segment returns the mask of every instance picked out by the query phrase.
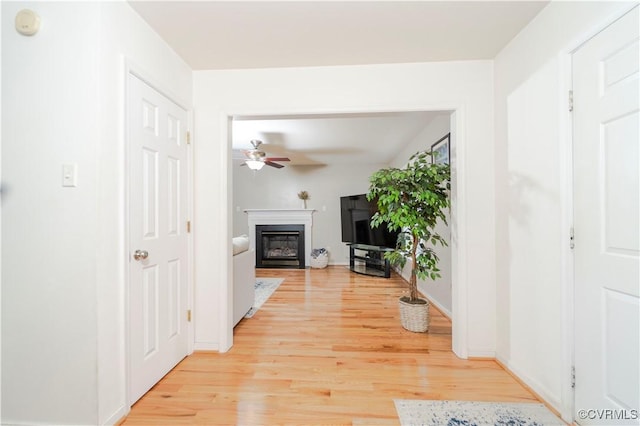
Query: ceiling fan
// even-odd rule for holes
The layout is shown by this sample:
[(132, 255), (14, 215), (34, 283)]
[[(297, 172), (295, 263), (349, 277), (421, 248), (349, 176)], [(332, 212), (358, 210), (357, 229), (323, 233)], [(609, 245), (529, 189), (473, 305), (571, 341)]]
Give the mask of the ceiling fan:
[(246, 159), (242, 165), (247, 165), (250, 169), (255, 170), (259, 170), (265, 165), (277, 168), (282, 168), (285, 166), (274, 162), (277, 161), (290, 161), (290, 159), (286, 157), (267, 157), (265, 152), (259, 149), (259, 148), (263, 141), (257, 140), (251, 140), (250, 142), (254, 148), (250, 150), (243, 151)]

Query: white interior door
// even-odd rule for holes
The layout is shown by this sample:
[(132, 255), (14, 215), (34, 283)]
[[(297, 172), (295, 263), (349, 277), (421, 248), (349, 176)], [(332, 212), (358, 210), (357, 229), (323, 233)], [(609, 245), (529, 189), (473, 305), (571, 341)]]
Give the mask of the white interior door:
[(633, 410), (640, 410), (640, 317), (639, 313), (640, 279), (640, 252), (639, 95), (639, 17), (638, 6), (585, 44), (573, 56), (574, 124), (574, 204), (575, 250), (575, 398), (576, 420), (579, 424), (639, 424)]
[(129, 228), (130, 268), (129, 272), (130, 402), (135, 402), (187, 355), (187, 289), (188, 245), (186, 216), (187, 210), (187, 183), (186, 111), (133, 75), (129, 75), (128, 124), (130, 149)]

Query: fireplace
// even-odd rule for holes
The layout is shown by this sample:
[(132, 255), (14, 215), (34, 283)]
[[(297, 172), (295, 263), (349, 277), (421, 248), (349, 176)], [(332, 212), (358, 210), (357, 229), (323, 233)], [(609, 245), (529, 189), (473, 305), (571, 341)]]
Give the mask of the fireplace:
[[(309, 209), (247, 209), (248, 221), (249, 238), (250, 248), (256, 251), (256, 258), (261, 251), (257, 246), (262, 239), (257, 237), (256, 229), (258, 226), (269, 225), (301, 226), (304, 232), (300, 237), (303, 243), (300, 265), (294, 266), (291, 265), (285, 266), (291, 268), (303, 268), (309, 266), (311, 260), (310, 255), (312, 250), (312, 246), (313, 222), (312, 217), (315, 210)], [(257, 265), (261, 262), (257, 259)]]
[(292, 268), (305, 269), (305, 234), (304, 225), (286, 224), (280, 225), (256, 225), (255, 230), (256, 238), (255, 242), (256, 246), (256, 267), (261, 268)]

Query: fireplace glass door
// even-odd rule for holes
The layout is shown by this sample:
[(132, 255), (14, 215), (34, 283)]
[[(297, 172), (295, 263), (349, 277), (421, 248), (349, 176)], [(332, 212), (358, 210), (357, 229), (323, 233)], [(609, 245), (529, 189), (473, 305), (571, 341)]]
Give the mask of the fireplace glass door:
[(302, 269), (305, 267), (304, 238), (304, 225), (256, 225), (256, 267), (269, 268), (298, 268)]

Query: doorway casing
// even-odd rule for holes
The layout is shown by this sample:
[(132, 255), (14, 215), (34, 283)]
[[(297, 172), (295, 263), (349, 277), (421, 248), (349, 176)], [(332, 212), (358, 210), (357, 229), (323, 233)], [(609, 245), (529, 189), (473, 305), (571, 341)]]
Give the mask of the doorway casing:
[[(130, 387), (131, 374), (130, 359), (130, 299), (128, 289), (131, 283), (128, 267), (132, 250), (129, 243), (131, 226), (128, 213), (131, 205), (129, 186), (131, 182), (131, 175), (129, 170), (130, 160), (130, 147), (131, 143), (129, 134), (126, 130), (130, 120), (127, 101), (130, 89), (128, 81), (130, 76), (135, 77), (187, 111), (186, 131), (193, 128), (193, 111), (183, 99), (160, 83), (151, 75), (129, 58), (124, 58), (122, 77), (122, 91), (123, 131), (121, 149), (122, 158), (121, 169), (122, 178), (121, 187), (122, 216), (121, 231), (122, 238), (121, 243), (123, 269), (121, 272), (123, 279), (120, 289), (123, 312), (122, 332), (124, 339), (123, 351), (120, 355), (120, 361), (124, 366), (124, 405), (120, 411), (113, 414), (112, 419), (118, 420), (128, 413), (132, 405)], [(188, 258), (187, 271), (187, 306), (190, 312), (193, 308), (194, 283), (193, 274), (194, 267), (193, 256), (193, 234), (188, 232), (187, 254)], [(187, 148), (187, 192), (186, 217), (193, 217), (193, 189), (194, 185), (193, 172), (193, 147), (188, 143)], [(194, 323), (189, 320), (187, 326), (187, 356), (194, 351)]]
[(232, 119), (238, 116), (285, 116), (315, 114), (351, 114), (364, 113), (430, 111), (450, 111), (452, 196), (450, 225), (451, 229), (452, 301), (452, 350), (459, 357), (464, 359), (468, 357), (467, 333), (468, 327), (467, 320), (468, 278), (466, 248), (467, 235), (466, 224), (466, 171), (464, 119), (464, 106), (455, 104), (437, 105), (432, 104), (422, 108), (414, 106), (408, 107), (399, 106), (394, 108), (372, 109), (355, 108), (351, 110), (318, 111), (314, 110), (267, 110), (253, 111), (249, 110), (225, 111), (220, 114), (221, 128), (220, 140), (227, 141), (222, 148), (227, 161), (222, 162), (223, 171), (220, 183), (222, 193), (226, 193), (225, 206), (222, 210), (225, 233), (225, 237), (221, 242), (220, 252), (227, 254), (223, 276), (226, 283), (219, 299), (219, 351), (224, 352), (229, 350), (233, 344), (232, 295), (233, 272), (231, 251), (227, 249), (226, 241), (231, 241), (233, 225), (232, 198)]
[(567, 107), (567, 101), (566, 94), (573, 89), (573, 72), (572, 57), (583, 45), (634, 8), (637, 4), (621, 5), (619, 10), (607, 16), (603, 16), (599, 24), (579, 36), (558, 53), (557, 58), (560, 65), (558, 71), (559, 88), (557, 109), (559, 112), (558, 117), (560, 154), (562, 159), (562, 197), (561, 201), (562, 217), (562, 228), (568, 232), (559, 236), (559, 244), (564, 248), (561, 259), (562, 269), (562, 319), (561, 328), (563, 345), (560, 349), (562, 353), (562, 365), (563, 375), (559, 410), (563, 419), (569, 422), (575, 421), (575, 393), (572, 381), (573, 374), (575, 335), (574, 311), (575, 297), (574, 254), (566, 239), (573, 224), (574, 202), (573, 197), (573, 178), (574, 174), (573, 161), (574, 138), (573, 133), (573, 118), (571, 112)]

